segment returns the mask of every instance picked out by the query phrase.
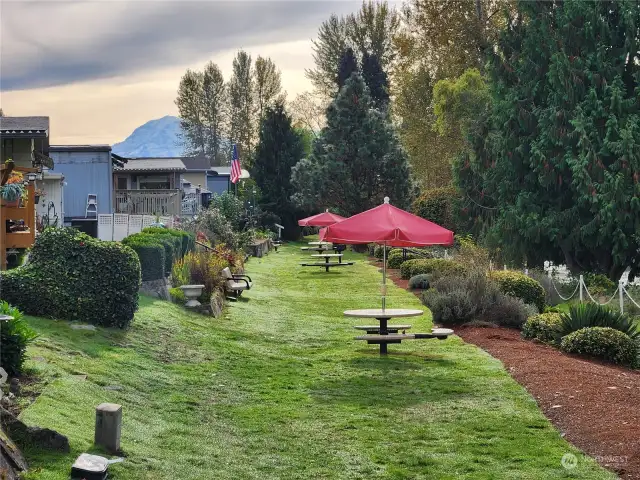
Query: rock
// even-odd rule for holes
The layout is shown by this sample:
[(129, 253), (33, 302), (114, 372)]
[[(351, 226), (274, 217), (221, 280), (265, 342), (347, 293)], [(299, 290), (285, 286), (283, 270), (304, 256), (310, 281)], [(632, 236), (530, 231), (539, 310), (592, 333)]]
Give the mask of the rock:
[(161, 279), (159, 280), (143, 281), (140, 288), (139, 292), (151, 296), (156, 297), (165, 300), (170, 301), (171, 299), (169, 292), (169, 284), (168, 279)]
[(38, 448), (68, 453), (70, 449), (69, 443), (67, 437), (53, 430), (49, 429), (26, 425), (10, 412), (4, 408), (0, 406), (0, 421), (2, 426), (11, 437), (21, 440), (25, 444), (33, 445)]
[(17, 480), (21, 478), (20, 473), (27, 470), (28, 466), (21, 452), (18, 448), (5, 432), (0, 428), (0, 471), (3, 475), (2, 478), (8, 480)]
[(225, 298), (223, 292), (219, 291), (215, 291), (211, 296), (210, 303), (211, 315), (215, 317), (215, 318), (219, 318), (222, 314), (224, 307), (225, 302)]
[(19, 395), (20, 391), (20, 384), (18, 379), (17, 378), (13, 378), (10, 380), (10, 384), (9, 388), (11, 393), (15, 395)]

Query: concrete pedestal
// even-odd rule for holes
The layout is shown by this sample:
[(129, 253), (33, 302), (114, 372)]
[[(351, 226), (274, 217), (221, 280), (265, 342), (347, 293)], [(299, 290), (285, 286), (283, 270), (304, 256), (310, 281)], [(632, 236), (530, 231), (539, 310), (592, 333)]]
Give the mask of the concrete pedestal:
[(119, 452), (120, 448), (120, 443), (122, 416), (122, 409), (121, 405), (109, 403), (103, 403), (96, 407), (96, 413), (95, 434), (94, 443), (105, 448), (108, 452), (113, 453)]

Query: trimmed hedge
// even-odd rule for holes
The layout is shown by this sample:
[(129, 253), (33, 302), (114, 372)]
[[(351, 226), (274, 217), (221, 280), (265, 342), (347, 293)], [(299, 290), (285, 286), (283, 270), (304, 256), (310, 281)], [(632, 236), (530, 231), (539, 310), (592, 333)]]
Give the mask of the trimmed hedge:
[(493, 271), (490, 276), (493, 280), (497, 282), (502, 292), (508, 295), (521, 299), (527, 304), (531, 304), (538, 308), (539, 313), (543, 311), (545, 304), (545, 298), (546, 294), (544, 289), (540, 283), (524, 274), (516, 271)]
[(522, 328), (522, 337), (529, 339), (535, 339), (547, 343), (555, 343), (560, 332), (561, 318), (560, 313), (543, 313), (529, 317)]
[(392, 250), (390, 254), (388, 255), (387, 260), (387, 267), (394, 269), (400, 268), (402, 264), (406, 261), (418, 258), (415, 254), (407, 253), (405, 258), (401, 249), (399, 250)]
[(157, 235), (168, 235), (180, 239), (181, 248), (180, 249), (180, 258), (195, 249), (195, 235), (186, 231), (159, 227), (148, 227), (142, 230), (142, 233), (145, 233)]
[(563, 351), (570, 353), (597, 357), (618, 364), (626, 365), (634, 367), (638, 365), (638, 347), (637, 343), (624, 333), (612, 328), (606, 327), (588, 327), (576, 331), (562, 338), (560, 346)]
[(37, 237), (30, 255), (30, 262), (25, 266), (0, 274), (0, 289), (3, 299), (28, 314), (71, 320), (77, 320), (99, 325), (125, 328), (131, 323), (138, 306), (138, 291), (141, 279), (140, 262), (135, 252), (130, 248), (117, 242), (106, 242), (95, 239), (72, 228), (49, 228)]
[(400, 268), (401, 277), (404, 279), (409, 279), (415, 275), (436, 273), (437, 274), (463, 274), (465, 270), (464, 266), (452, 260), (438, 259), (414, 259), (405, 261)]
[(425, 274), (419, 274), (421, 275), (416, 275), (410, 278), (407, 286), (411, 289), (421, 289), (425, 290), (430, 287), (429, 276)]
[(0, 322), (0, 364), (5, 370), (8, 375), (12, 377), (18, 375), (22, 372), (22, 368), (25, 358), (27, 345), (38, 336), (29, 326), (23, 318), (23, 314), (16, 308), (11, 306), (6, 302), (0, 302), (0, 314), (12, 316), (14, 320), (4, 321)]
[(155, 239), (144, 237), (137, 237), (133, 235), (124, 239), (122, 243), (132, 248), (136, 253), (140, 261), (142, 280), (147, 281), (156, 280), (165, 278), (166, 259), (165, 246)]

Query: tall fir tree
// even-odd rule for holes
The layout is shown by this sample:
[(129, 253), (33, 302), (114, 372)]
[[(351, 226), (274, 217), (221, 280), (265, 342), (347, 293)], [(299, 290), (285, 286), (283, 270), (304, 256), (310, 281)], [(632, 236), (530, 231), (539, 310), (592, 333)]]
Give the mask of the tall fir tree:
[(458, 183), (478, 207), (475, 213), (493, 216), (495, 221), (487, 237), (515, 260), (526, 260), (531, 265), (547, 260), (564, 262), (573, 272), (588, 270), (603, 273), (616, 280), (628, 266), (633, 276), (640, 272), (639, 238), (640, 224), (640, 58), (637, 29), (640, 24), (640, 3), (626, 0), (593, 2), (566, 0), (562, 2), (518, 2), (518, 15), (511, 18), (488, 70), (494, 104), (487, 122), (487, 131), (470, 139), (475, 149), (459, 161)]
[(296, 190), (294, 200), (302, 207), (320, 211), (330, 207), (338, 209), (341, 214), (353, 215), (383, 203), (384, 197), (389, 195), (392, 204), (402, 208), (408, 208), (416, 192), (406, 154), (386, 114), (373, 109), (367, 88), (361, 75), (356, 73), (351, 76), (327, 110), (327, 124), (314, 143), (311, 156), (299, 162), (293, 169), (292, 182)]
[(387, 75), (382, 68), (376, 55), (365, 52), (362, 58), (362, 74), (365, 82), (369, 88), (372, 101), (375, 107), (380, 110), (386, 111), (389, 101), (389, 85)]
[(292, 127), (292, 119), (286, 112), (282, 102), (277, 102), (274, 106), (266, 108), (262, 121), (251, 174), (261, 192), (260, 203), (261, 208), (278, 216), (284, 228), (283, 234), (288, 238), (295, 239), (299, 238), (300, 231), (296, 219), (297, 208), (291, 199), (294, 192), (291, 182), (291, 170), (302, 158), (304, 154), (304, 144), (300, 134)]
[(348, 47), (344, 51), (337, 66), (338, 66), (336, 81), (339, 90), (341, 89), (354, 72), (355, 73), (359, 71), (359, 68), (357, 59), (352, 48)]

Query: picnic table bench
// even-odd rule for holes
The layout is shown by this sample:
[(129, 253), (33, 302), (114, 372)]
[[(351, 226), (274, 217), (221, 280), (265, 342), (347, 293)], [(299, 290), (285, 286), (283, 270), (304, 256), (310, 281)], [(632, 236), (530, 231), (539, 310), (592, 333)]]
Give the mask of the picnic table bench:
[[(355, 264), (353, 262), (342, 262), (342, 258), (343, 254), (325, 253), (323, 254), (314, 254), (310, 257), (318, 257), (325, 258), (325, 262), (301, 263), (300, 266), (324, 267), (327, 273), (331, 267), (347, 266)], [(331, 262), (330, 259), (338, 257), (338, 262)]]
[(400, 343), (404, 340), (412, 340), (436, 338), (442, 340), (453, 334), (453, 330), (442, 328), (433, 328), (430, 333), (397, 333), (401, 330), (404, 331), (411, 328), (411, 325), (388, 325), (388, 321), (392, 318), (401, 318), (406, 317), (419, 316), (423, 314), (423, 310), (395, 309), (364, 309), (362, 310), (348, 310), (344, 312), (345, 316), (364, 318), (376, 318), (380, 323), (379, 327), (367, 325), (361, 326), (355, 326), (354, 328), (367, 331), (367, 335), (363, 335), (354, 337), (355, 340), (365, 340), (369, 344), (378, 344), (380, 347), (380, 354), (387, 354), (387, 345), (391, 343)]

